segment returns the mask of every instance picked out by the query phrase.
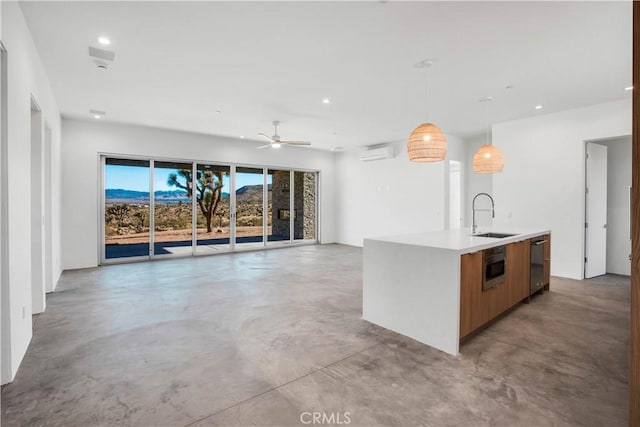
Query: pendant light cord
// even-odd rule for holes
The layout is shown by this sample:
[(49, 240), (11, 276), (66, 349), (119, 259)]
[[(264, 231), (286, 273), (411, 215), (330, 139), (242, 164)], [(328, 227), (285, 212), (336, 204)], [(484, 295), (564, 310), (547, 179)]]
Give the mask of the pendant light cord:
[(486, 133), (487, 145), (490, 145), (489, 132), (489, 118), (488, 107), (489, 109), (488, 103), (488, 99), (485, 103), (485, 111), (486, 129)]
[(488, 103), (494, 99), (490, 96), (487, 96), (483, 98), (479, 101), (485, 104), (485, 115), (486, 137), (486, 143), (487, 145), (491, 145), (490, 139), (489, 136), (489, 107)]
[(425, 95), (426, 93), (425, 102), (425, 113), (426, 121), (428, 124), (429, 114), (429, 70), (430, 66), (431, 65), (427, 64), (425, 74), (426, 75), (425, 80)]

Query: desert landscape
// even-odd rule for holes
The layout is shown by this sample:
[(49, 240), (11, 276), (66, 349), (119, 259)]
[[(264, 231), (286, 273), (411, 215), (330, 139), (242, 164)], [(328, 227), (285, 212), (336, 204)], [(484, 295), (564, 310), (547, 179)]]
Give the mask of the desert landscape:
[[(150, 213), (148, 193), (138, 192), (128, 192), (124, 190), (108, 190), (105, 206), (105, 245), (121, 245), (145, 243), (149, 241)], [(185, 192), (176, 190), (169, 192), (159, 192), (155, 193), (154, 242), (191, 241), (192, 202)], [(243, 186), (236, 191), (236, 209), (237, 213), (236, 232), (237, 237), (263, 236), (263, 206), (262, 201), (263, 185)], [(207, 232), (206, 219), (197, 205), (197, 240), (226, 239), (230, 238), (229, 195), (224, 193), (212, 219), (212, 232)], [(271, 235), (271, 203), (266, 213), (268, 227), (268, 235)], [(272, 195), (270, 186), (267, 194)]]

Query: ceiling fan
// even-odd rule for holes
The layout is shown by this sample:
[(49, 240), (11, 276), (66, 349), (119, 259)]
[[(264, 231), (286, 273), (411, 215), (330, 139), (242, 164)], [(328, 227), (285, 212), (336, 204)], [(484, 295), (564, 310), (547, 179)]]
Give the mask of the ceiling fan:
[(271, 137), (263, 133), (257, 134), (265, 138), (271, 143), (256, 148), (261, 149), (269, 147), (275, 148), (279, 148), (283, 145), (287, 145), (308, 146), (312, 143), (305, 141), (291, 141), (281, 140), (281, 139), (277, 132), (277, 128), (280, 122), (278, 121), (273, 121), (274, 129), (274, 135)]

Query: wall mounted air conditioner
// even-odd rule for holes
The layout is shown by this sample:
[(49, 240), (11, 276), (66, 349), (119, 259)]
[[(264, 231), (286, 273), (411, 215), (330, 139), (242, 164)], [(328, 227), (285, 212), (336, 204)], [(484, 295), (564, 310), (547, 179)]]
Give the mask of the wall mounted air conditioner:
[(360, 158), (361, 161), (373, 161), (380, 160), (389, 159), (393, 158), (393, 146), (384, 146), (386, 147), (375, 148), (367, 150), (361, 153)]

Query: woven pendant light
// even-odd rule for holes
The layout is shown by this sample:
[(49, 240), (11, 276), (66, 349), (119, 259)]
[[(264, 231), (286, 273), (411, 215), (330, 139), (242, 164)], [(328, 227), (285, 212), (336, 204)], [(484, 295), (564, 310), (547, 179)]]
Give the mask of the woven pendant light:
[(474, 172), (479, 173), (491, 173), (502, 172), (504, 165), (504, 159), (500, 150), (496, 147), (489, 144), (485, 144), (478, 149), (473, 158), (473, 164)]
[(409, 159), (416, 162), (430, 162), (443, 161), (446, 155), (447, 145), (445, 134), (437, 126), (431, 123), (423, 123), (414, 129), (410, 135), (407, 147)]
[[(431, 123), (423, 123), (414, 129), (409, 137), (407, 147), (408, 155), (410, 160), (416, 162), (435, 162), (444, 160), (446, 155), (447, 147), (446, 137), (439, 127)], [(431, 60), (424, 60), (415, 65), (416, 68), (430, 68), (433, 63)]]
[[(473, 158), (473, 166), (474, 172), (484, 174), (502, 172), (504, 165), (504, 158), (501, 152), (498, 148), (491, 144), (489, 136), (488, 106), (486, 112), (486, 132), (487, 144), (481, 146), (475, 154)], [(489, 96), (486, 97), (479, 100), (486, 104), (494, 99)]]

